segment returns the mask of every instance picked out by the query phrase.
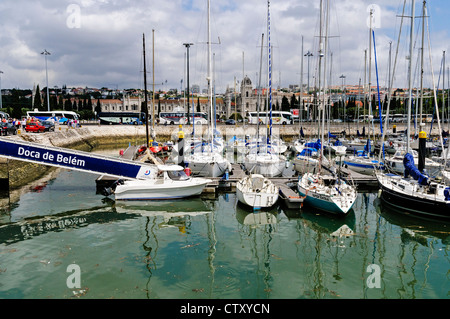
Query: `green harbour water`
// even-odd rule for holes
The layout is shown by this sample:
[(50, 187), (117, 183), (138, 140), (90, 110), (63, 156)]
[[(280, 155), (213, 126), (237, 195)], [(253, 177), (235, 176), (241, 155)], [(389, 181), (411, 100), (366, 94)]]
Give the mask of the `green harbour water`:
[[(450, 292), (449, 264), (450, 222), (428, 221), (394, 212), (379, 201), (377, 192), (360, 193), (352, 211), (343, 219), (314, 211), (304, 206), (301, 210), (289, 210), (279, 205), (270, 210), (254, 212), (238, 204), (235, 193), (221, 193), (214, 199), (195, 198), (179, 200), (120, 204), (96, 194), (95, 175), (76, 171), (60, 170), (40, 187), (31, 188), (9, 207), (2, 207), (0, 215), (0, 299), (228, 299), (448, 299)], [(79, 269), (79, 287), (73, 287), (71, 264)]]

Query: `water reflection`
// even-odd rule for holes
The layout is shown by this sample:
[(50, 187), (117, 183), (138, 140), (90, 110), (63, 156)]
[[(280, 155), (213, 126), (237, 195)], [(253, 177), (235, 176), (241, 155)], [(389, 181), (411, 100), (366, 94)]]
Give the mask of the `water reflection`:
[(163, 221), (158, 224), (159, 228), (168, 227), (178, 227), (181, 233), (186, 233), (186, 224), (190, 222), (188, 216), (196, 216), (212, 213), (212, 207), (205, 201), (197, 197), (187, 199), (166, 201), (168, 200), (154, 201), (124, 201), (116, 202), (114, 206), (116, 213), (137, 214), (147, 217), (162, 217)]
[(400, 210), (393, 208), (377, 197), (374, 201), (374, 203), (377, 213), (381, 215), (386, 220), (391, 224), (396, 225), (402, 228), (402, 241), (414, 240), (425, 246), (428, 246), (428, 239), (432, 238), (432, 237), (440, 239), (446, 245), (450, 244), (450, 222), (445, 220), (434, 219), (416, 215), (408, 214)]

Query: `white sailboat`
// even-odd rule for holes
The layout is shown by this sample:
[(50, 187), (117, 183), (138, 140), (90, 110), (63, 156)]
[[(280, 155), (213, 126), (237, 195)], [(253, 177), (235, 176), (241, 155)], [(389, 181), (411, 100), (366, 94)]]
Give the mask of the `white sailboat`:
[(197, 149), (195, 147), (193, 152), (185, 156), (185, 162), (191, 170), (193, 175), (198, 176), (218, 177), (223, 175), (227, 169), (231, 171), (231, 163), (222, 155), (223, 147), (223, 143), (220, 147), (216, 147), (215, 142), (217, 142), (214, 126), (215, 116), (213, 101), (211, 79), (211, 43), (210, 20), (210, 0), (207, 1), (208, 11), (208, 66), (207, 77), (210, 109), (209, 120), (210, 120), (208, 141), (202, 147)]
[[(249, 151), (244, 160), (244, 164), (247, 170), (252, 173), (261, 174), (267, 177), (274, 177), (281, 176), (285, 167), (286, 157), (278, 153), (279, 149), (274, 147), (272, 136), (272, 120), (271, 116), (272, 110), (272, 73), (271, 54), (270, 31), (270, 1), (267, 1), (268, 11), (267, 21), (268, 35), (268, 47), (267, 45), (268, 53), (268, 96), (269, 120), (268, 132), (266, 133), (267, 137), (266, 141)], [(256, 141), (258, 145), (259, 137), (259, 127), (258, 125)], [(258, 102), (258, 109), (260, 104)]]
[(273, 206), (277, 202), (279, 195), (279, 188), (272, 182), (267, 178), (260, 174), (250, 174), (237, 182), (236, 187), (236, 192), (238, 200), (242, 203), (255, 209), (267, 208)]
[[(398, 174), (403, 175), (405, 170), (405, 167), (403, 161), (405, 156), (407, 152), (406, 147), (402, 147), (397, 150), (393, 156), (385, 159), (386, 166), (390, 171)], [(430, 176), (438, 176), (440, 172), (443, 168), (443, 165), (428, 158), (425, 158), (425, 167), (426, 173)], [(419, 155), (416, 150), (410, 149), (408, 153), (411, 153), (413, 157), (415, 166), (418, 166), (419, 159)]]
[[(322, 174), (323, 144), (321, 142), (318, 173), (307, 172), (300, 177), (297, 184), (298, 194), (304, 198), (304, 204), (322, 211), (339, 215), (344, 215), (349, 212), (356, 200), (357, 193), (355, 187), (342, 180), (339, 175), (325, 178)], [(325, 91), (321, 90), (322, 66), (322, 60), (327, 54), (325, 44), (325, 51), (323, 48), (322, 24), (323, 18), (323, 1), (320, 1), (320, 38), (319, 53), (319, 93), (324, 96), (319, 96), (319, 102), (322, 107), (322, 123), (321, 132), (322, 136), (321, 140), (323, 140), (325, 121), (325, 114), (324, 110), (325, 102)], [(326, 70), (326, 66), (323, 68)]]

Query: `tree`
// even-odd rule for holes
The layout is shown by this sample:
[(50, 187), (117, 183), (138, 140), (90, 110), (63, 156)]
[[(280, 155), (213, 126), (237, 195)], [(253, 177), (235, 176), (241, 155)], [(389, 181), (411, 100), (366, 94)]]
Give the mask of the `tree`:
[(91, 111), (93, 111), (93, 107), (91, 97), (89, 96), (88, 98), (87, 109)]
[[(283, 96), (281, 106), (281, 111), (285, 111), (289, 112), (290, 110), (290, 104), (288, 98), (285, 96)], [(277, 100), (277, 106), (279, 111), (279, 109), (278, 102)], [(295, 95), (294, 98), (295, 100)]]
[(290, 107), (292, 109), (298, 108), (299, 106), (298, 102), (295, 96), (295, 94), (292, 94), (291, 98)]
[(97, 102), (97, 104), (95, 108), (95, 113), (96, 111), (97, 115), (102, 111), (101, 106), (100, 100), (98, 97)]
[(33, 107), (39, 109), (41, 109), (42, 105), (40, 93), (39, 83), (36, 88), (34, 99)]
[(70, 99), (66, 99), (64, 103), (64, 110), (68, 111), (72, 111), (72, 104)]

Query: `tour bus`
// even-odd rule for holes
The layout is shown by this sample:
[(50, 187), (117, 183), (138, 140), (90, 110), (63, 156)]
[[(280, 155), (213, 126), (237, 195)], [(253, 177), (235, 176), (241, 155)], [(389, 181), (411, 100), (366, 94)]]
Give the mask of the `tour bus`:
[(27, 116), (29, 117), (33, 117), (39, 120), (43, 121), (51, 118), (52, 119), (60, 123), (61, 124), (67, 124), (68, 121), (73, 120), (79, 121), (80, 120), (80, 116), (76, 113), (72, 111), (57, 110), (53, 111), (39, 111), (36, 109), (33, 111), (27, 111)]
[(145, 123), (145, 112), (100, 112), (98, 115), (98, 119), (100, 120), (100, 124), (128, 124), (137, 125)]
[[(292, 115), (290, 112), (282, 111), (272, 111), (272, 124), (292, 124)], [(262, 124), (269, 124), (270, 122), (269, 118), (270, 114), (270, 112), (259, 112), (259, 123)], [(248, 112), (248, 123), (251, 124), (257, 124), (258, 122), (258, 112)]]
[[(188, 112), (174, 112), (160, 112), (159, 117), (159, 123), (164, 125), (169, 124), (188, 124)], [(189, 113), (189, 122), (192, 124), (208, 124), (208, 115), (204, 112), (195, 112), (193, 113)]]

